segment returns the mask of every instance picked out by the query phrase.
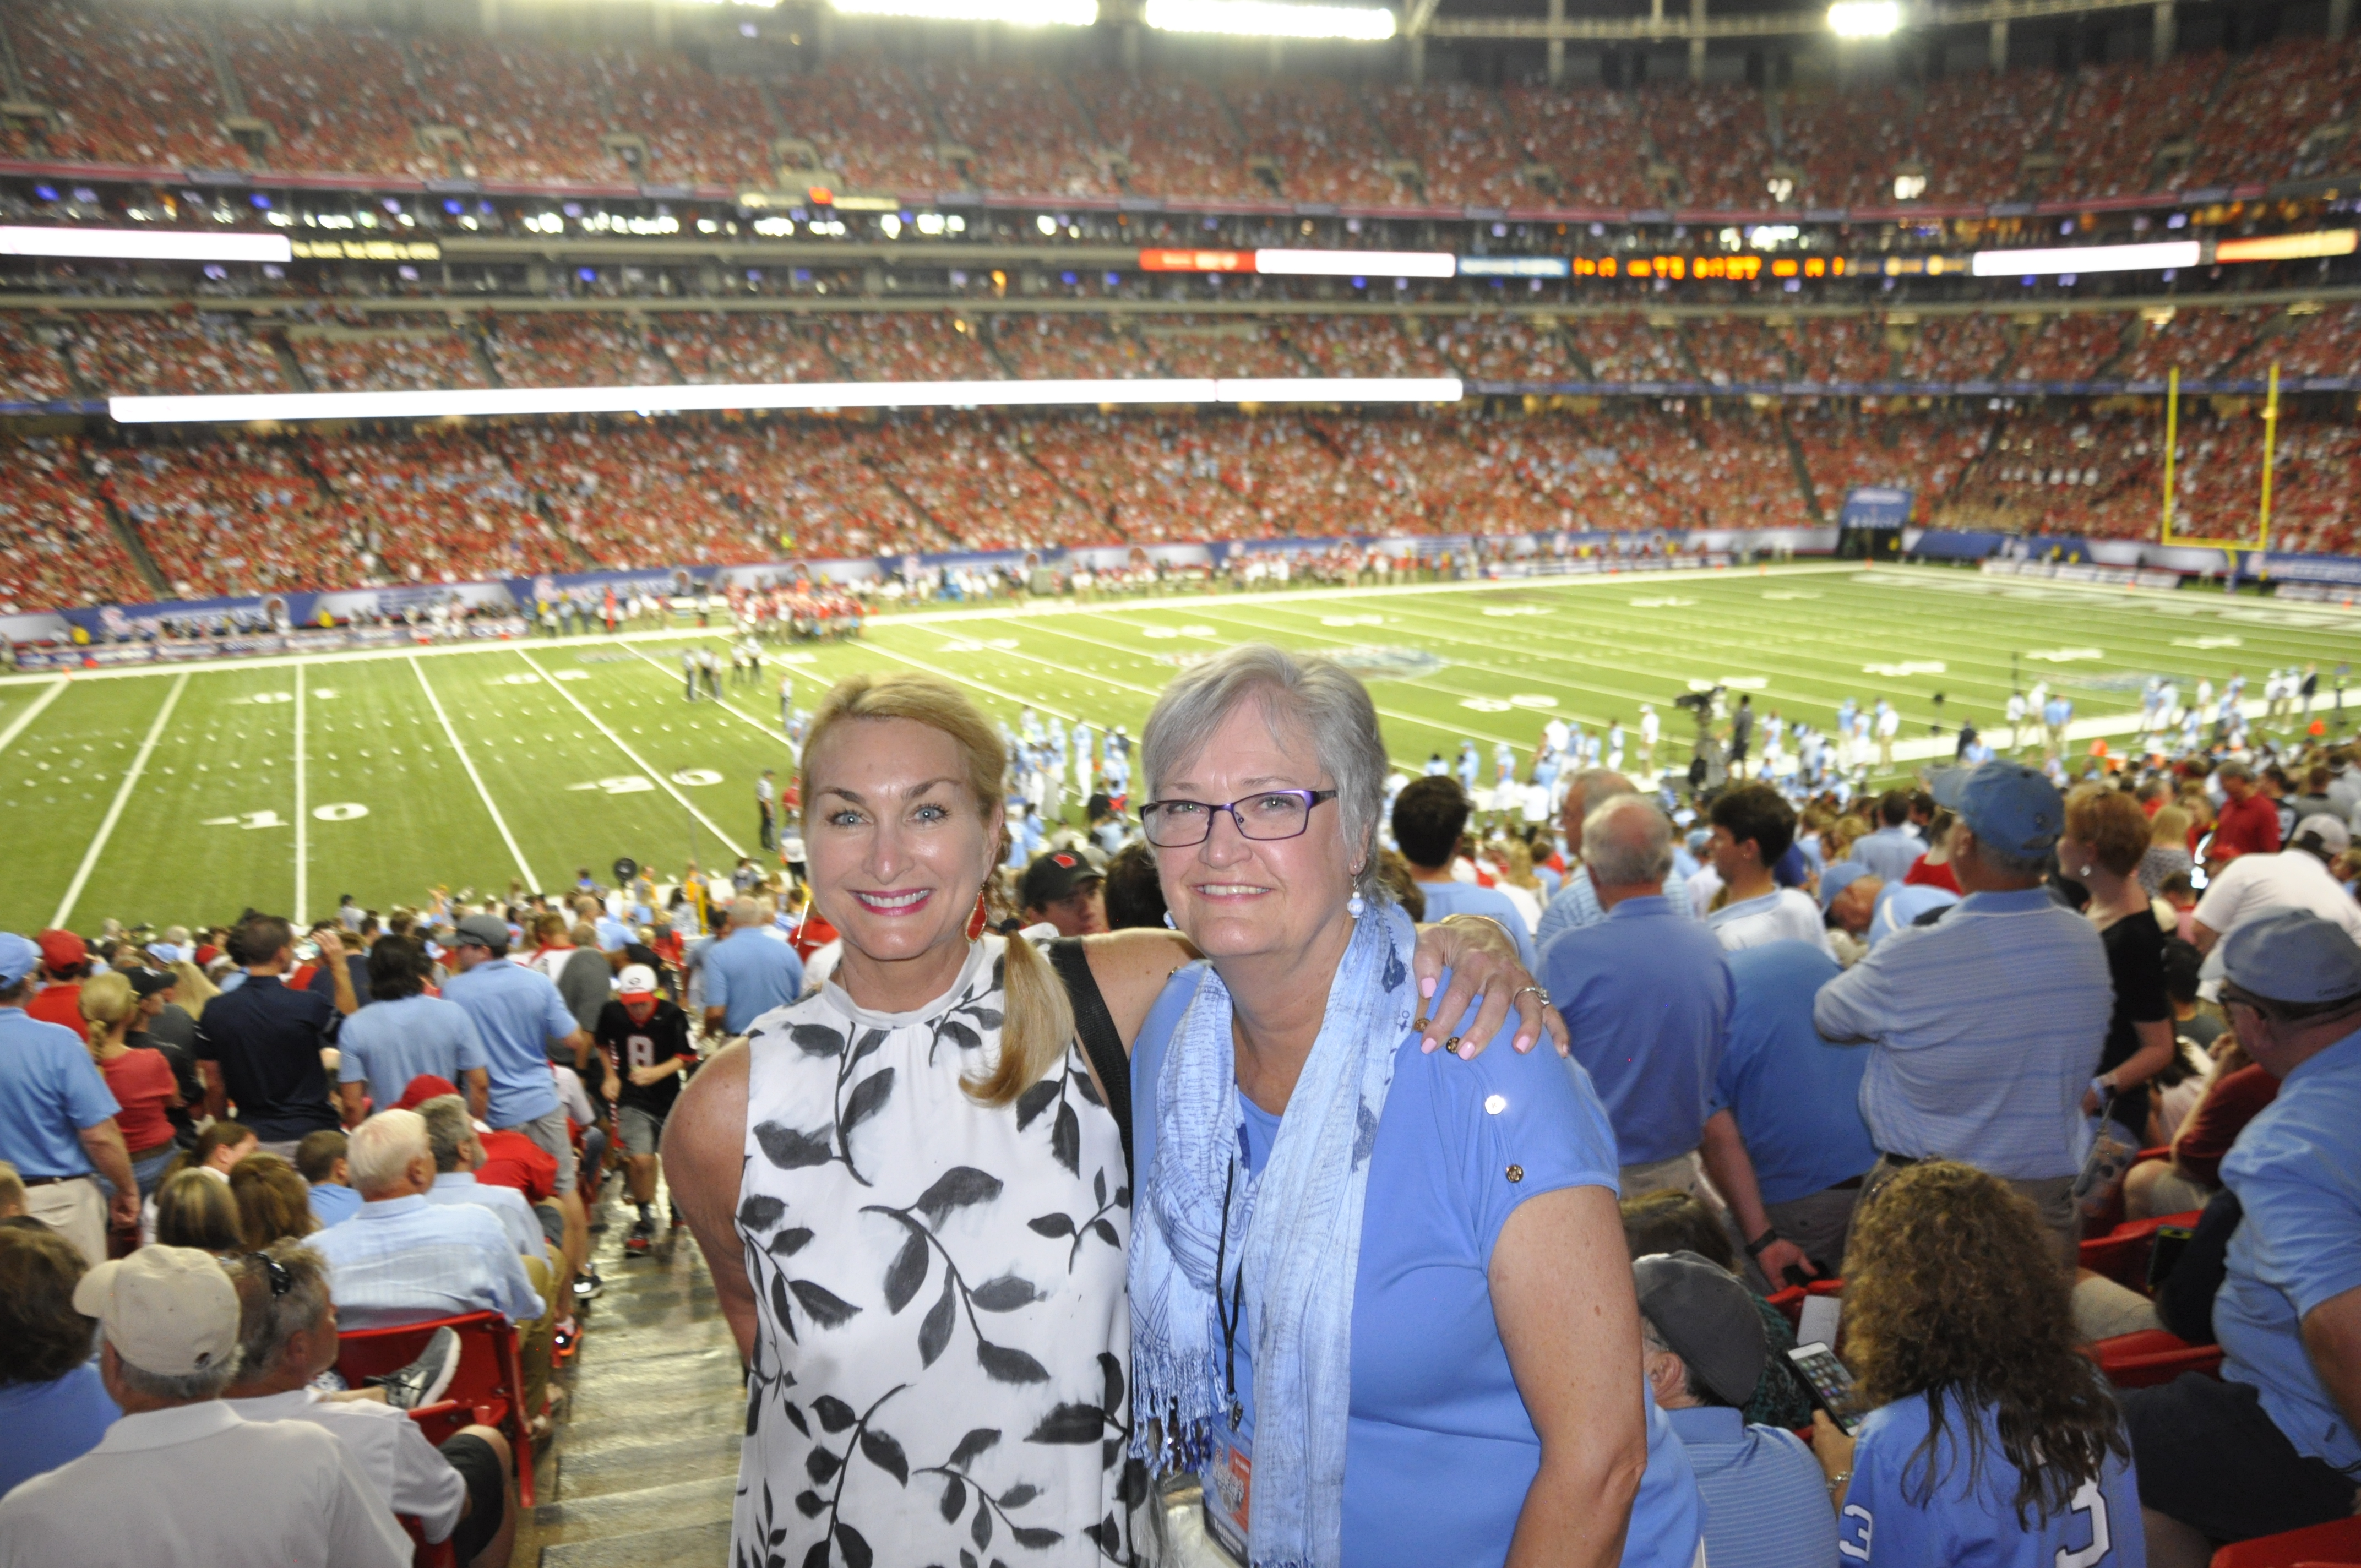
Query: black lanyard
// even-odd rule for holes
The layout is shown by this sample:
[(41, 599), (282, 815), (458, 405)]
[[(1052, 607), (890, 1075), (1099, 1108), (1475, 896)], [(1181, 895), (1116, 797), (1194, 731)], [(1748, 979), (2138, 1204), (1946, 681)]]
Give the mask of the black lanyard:
[(1235, 1371), (1235, 1350), (1236, 1332), (1242, 1317), (1243, 1260), (1232, 1288), (1229, 1305), (1225, 1310), (1222, 1299), (1221, 1285), (1226, 1259), (1226, 1243), (1237, 1162), (1233, 1159), (1225, 1179), (1222, 1225), (1217, 1245), (1216, 1283), (1216, 1309), (1224, 1343), (1225, 1367), (1225, 1388), (1230, 1426), (1234, 1434), (1243, 1420), (1244, 1409), (1237, 1397)]

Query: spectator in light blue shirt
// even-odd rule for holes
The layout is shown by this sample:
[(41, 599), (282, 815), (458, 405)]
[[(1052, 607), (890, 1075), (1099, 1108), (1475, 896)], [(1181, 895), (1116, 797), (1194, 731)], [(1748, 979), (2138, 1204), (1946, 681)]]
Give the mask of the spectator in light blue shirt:
[(1455, 780), (1445, 777), (1413, 780), (1397, 796), (1391, 815), (1392, 832), (1425, 901), (1425, 917), (1431, 924), (1457, 914), (1482, 916), (1497, 921), (1516, 943), (1521, 961), (1530, 970), (1537, 968), (1532, 933), (1514, 903), (1497, 890), (1455, 880), (1450, 872), (1471, 809), (1467, 793)]
[(1714, 1568), (1823, 1568), (1838, 1561), (1836, 1522), (1820, 1466), (1809, 1447), (1788, 1430), (1746, 1422), (1741, 1410), (1753, 1394), (1770, 1354), (1766, 1332), (1747, 1288), (1731, 1275), (1694, 1252), (1678, 1252), (1639, 1258), (1632, 1265), (1642, 1317), (1643, 1370), (1656, 1403), (1663, 1410), (1694, 1469), (1706, 1514), (1705, 1556)]
[(489, 1058), (471, 1014), (454, 1002), (423, 994), (430, 963), (413, 938), (390, 935), (379, 938), (368, 955), (369, 1005), (346, 1018), (339, 1033), (338, 1080), (347, 1123), (357, 1123), (370, 1097), (387, 1106), (398, 1100), (412, 1079), (428, 1074), (464, 1087), (476, 1114), (487, 1112), (489, 1091)]
[(577, 1161), (555, 1086), (549, 1047), (554, 1042), (573, 1054), (577, 1069), (587, 1069), (592, 1041), (566, 1006), (555, 984), (540, 972), (506, 960), (508, 927), (495, 916), (476, 915), (460, 921), (453, 954), (457, 970), (444, 987), (444, 998), (464, 1009), (475, 1025), (489, 1061), (489, 1095), (486, 1120), (494, 1129), (519, 1128), (558, 1161), (557, 1192), (564, 1198), (574, 1191)]
[(1582, 828), (1583, 860), (1609, 915), (1600, 924), (1563, 932), (1547, 943), (1535, 972), (1567, 1024), (1574, 1057), (1588, 1072), (1616, 1133), (1621, 1193), (1626, 1199), (1665, 1187), (1697, 1189), (1697, 1152), (1727, 1037), (1732, 990), (1720, 943), (1704, 924), (1674, 913), (1660, 891), (1671, 864), (1671, 826), (1657, 806), (1636, 795), (1619, 795), (1596, 809)]
[(2200, 1562), (2215, 1543), (2290, 1530), (2348, 1516), (2361, 1468), (2361, 950), (2338, 925), (2306, 911), (2289, 911), (2239, 927), (2224, 939), (2224, 1000), (2242, 1047), (2282, 1085), (2274, 1102), (2244, 1128), (2220, 1168), (2223, 1185), (2244, 1208), (2213, 1308), (2213, 1325), (2224, 1356), (2220, 1380), (2186, 1374), (2171, 1384), (2135, 1390), (2125, 1396), (2152, 1563)]
[(2080, 1223), (2070, 1188), (2092, 1138), (2080, 1104), (2098, 1064), (2113, 1004), (2113, 987), (2103, 945), (2090, 923), (2051, 900), (2042, 884), (2063, 822), (2063, 798), (2043, 774), (2015, 763), (1998, 762), (1936, 776), (1935, 797), (1958, 814), (1950, 838), (1951, 866), (1968, 896), (1935, 925), (1897, 929), (1817, 992), (1815, 1025), (1830, 1041), (1871, 1046), (1860, 1104), (1881, 1158), (1864, 1184), (1863, 1201), (1894, 1171), (1927, 1159), (1957, 1159), (2005, 1179), (2041, 1212), (2069, 1267), (2074, 1263)]
[(98, 1177), (114, 1188), (113, 1218), (118, 1224), (136, 1221), (140, 1201), (115, 1115), (119, 1108), (82, 1040), (72, 1030), (33, 1018), (22, 1007), (36, 986), (39, 950), (32, 941), (13, 933), (0, 933), (0, 1154), (30, 1186), (26, 1197), (27, 1212), (65, 1234), (93, 1266), (105, 1260), (109, 1201), (103, 1195)]
[(763, 929), (765, 924), (760, 905), (750, 899), (737, 901), (730, 908), (729, 930), (703, 953), (702, 961), (704, 1018), (708, 1034), (742, 1035), (760, 1015), (796, 1001), (803, 987), (804, 969), (792, 946)]
[[(1586, 867), (1576, 865), (1545, 907), (1535, 934), (1536, 948), (1543, 948), (1563, 931), (1598, 924), (1608, 916), (1595, 891)], [(1578, 850), (1585, 819), (1612, 797), (1637, 794), (1629, 778), (1611, 770), (1594, 770), (1579, 773), (1571, 781), (1561, 808), (1560, 825), (1568, 849)], [(1662, 893), (1674, 913), (1687, 916), (1693, 913), (1684, 873), (1666, 878)], [(1674, 870), (1681, 872), (1686, 851), (1675, 846)], [(1697, 868), (1692, 861), (1685, 870), (1692, 873)]]
[(430, 1203), (441, 1205), (471, 1204), (489, 1212), (500, 1221), (516, 1252), (547, 1265), (550, 1261), (546, 1239), (540, 1220), (523, 1193), (512, 1188), (478, 1182), (473, 1172), (485, 1163), (485, 1154), (466, 1107), (457, 1095), (441, 1095), (423, 1101), (414, 1108), (424, 1123), (436, 1172), (433, 1185), (423, 1195)]
[[(1812, 944), (1791, 940), (1730, 952), (1726, 959), (1733, 993), (1727, 1046), (1714, 1080), (1701, 1148), (1708, 1174), (1736, 1213), (1750, 1247), (1766, 1234), (1794, 1244), (1811, 1263), (1807, 1272), (1831, 1275), (1840, 1269), (1846, 1232), (1863, 1178), (1877, 1157), (1858, 1105), (1866, 1054), (1829, 1045), (1812, 1025), (1814, 996), (1839, 972), (1837, 964)], [(1765, 1248), (1773, 1266), (1762, 1269), (1763, 1283), (1773, 1288), (1787, 1285), (1782, 1260)]]
[(1878, 799), (1876, 813), (1880, 827), (1853, 843), (1849, 858), (1864, 865), (1889, 885), (1901, 884), (1916, 861), (1926, 852), (1927, 845), (1910, 825), (1910, 795), (1900, 789), (1888, 791)]

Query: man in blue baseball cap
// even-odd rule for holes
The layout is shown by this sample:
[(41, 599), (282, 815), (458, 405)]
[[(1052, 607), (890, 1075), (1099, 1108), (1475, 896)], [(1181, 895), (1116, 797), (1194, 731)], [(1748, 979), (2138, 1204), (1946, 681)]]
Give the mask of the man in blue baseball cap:
[[(24, 1004), (38, 983), (42, 950), (33, 942), (15, 933), (0, 933), (0, 1158), (14, 1166), (25, 1188), (27, 1212), (61, 1234), (94, 1266), (105, 1260), (107, 1218), (126, 1226), (137, 1223), (140, 1199), (115, 1115), (119, 1109), (82, 1040), (69, 1029), (27, 1016)], [(93, 1177), (103, 1177), (112, 1190), (111, 1202)]]
[(2205, 1563), (2217, 1543), (2291, 1530), (2350, 1515), (2361, 1467), (2361, 948), (2338, 923), (2293, 909), (2244, 924), (2224, 938), (2223, 998), (2241, 1047), (2282, 1085), (2274, 1102), (2247, 1124), (2220, 1168), (2223, 1184), (2243, 1208), (2211, 1318), (2224, 1357), (2219, 1380), (2196, 1374), (2122, 1396), (2138, 1475), (2151, 1568)]
[(1951, 867), (1966, 896), (1932, 925), (1897, 929), (1817, 992), (1815, 1025), (1831, 1041), (1871, 1046), (1861, 1105), (1881, 1157), (1862, 1187), (1863, 1203), (1895, 1169), (1929, 1159), (1960, 1160), (2001, 1178), (2036, 1204), (2070, 1268), (2075, 1261), (2080, 1221), (2070, 1190), (2092, 1139), (2079, 1103), (2098, 1065), (2114, 998), (2103, 942), (2091, 924), (2050, 898), (2043, 885), (2063, 823), (2063, 797), (2041, 773), (2014, 762), (1995, 761), (1936, 775), (1934, 797), (1957, 816), (1949, 840)]

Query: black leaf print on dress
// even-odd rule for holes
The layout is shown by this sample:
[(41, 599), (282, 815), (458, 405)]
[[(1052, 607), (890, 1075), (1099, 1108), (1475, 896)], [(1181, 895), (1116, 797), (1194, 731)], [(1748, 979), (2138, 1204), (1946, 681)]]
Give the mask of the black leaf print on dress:
[(872, 1568), (873, 1554), (865, 1540), (849, 1524), (840, 1521), (835, 1528), (835, 1539), (847, 1568)]
[(784, 1215), (786, 1206), (783, 1200), (769, 1195), (752, 1195), (745, 1199), (738, 1211), (737, 1223), (742, 1229), (752, 1232), (765, 1231), (775, 1225)]
[(807, 1489), (799, 1493), (795, 1499), (796, 1508), (807, 1518), (816, 1517), (827, 1508), (827, 1501), (816, 1491)]
[(1027, 1528), (1016, 1526), (1012, 1522), (1010, 1527), (1012, 1535), (1018, 1544), (1031, 1550), (1041, 1550), (1057, 1543), (1063, 1538), (1060, 1531), (1044, 1528)]
[(923, 1366), (929, 1367), (939, 1359), (947, 1346), (956, 1321), (957, 1293), (955, 1281), (947, 1275), (942, 1295), (922, 1322), (919, 1337), (919, 1346)]
[(799, 1341), (793, 1323), (793, 1318), (789, 1307), (790, 1300), (784, 1274), (773, 1275), (770, 1284), (771, 1300), (774, 1315), (791, 1341)]
[(813, 1402), (812, 1412), (818, 1417), (824, 1431), (831, 1435), (845, 1431), (858, 1420), (857, 1413), (845, 1402), (834, 1396), (823, 1394)]
[(994, 1344), (983, 1340), (979, 1332), (977, 1353), (979, 1361), (988, 1376), (995, 1381), (1016, 1385), (1048, 1382), (1049, 1375), (1037, 1359), (1022, 1350)]
[(1095, 1442), (1100, 1439), (1106, 1420), (1106, 1414), (1097, 1407), (1080, 1403), (1060, 1403), (1041, 1420), (1025, 1441), (1043, 1444), (1081, 1444)]
[(940, 1507), (942, 1516), (946, 1522), (955, 1522), (964, 1511), (967, 1493), (966, 1485), (959, 1476), (953, 1475), (947, 1482)]
[(880, 1027), (873, 1027), (865, 1033), (855, 1046), (851, 1054), (851, 1060), (856, 1063), (877, 1051), (883, 1046), (891, 1030)]
[(795, 1045), (807, 1056), (821, 1058), (840, 1057), (844, 1052), (846, 1041), (843, 1035), (823, 1025), (805, 1023), (792, 1025), (788, 1036)]
[(914, 1234), (907, 1237), (887, 1271), (884, 1286), (885, 1300), (891, 1313), (898, 1315), (915, 1297), (927, 1277), (930, 1255), (926, 1236)]
[(792, 1227), (781, 1231), (772, 1239), (767, 1250), (777, 1257), (792, 1256), (810, 1242), (814, 1234), (811, 1229), (805, 1227)]
[(1125, 1408), (1126, 1384), (1122, 1365), (1118, 1357), (1109, 1352), (1102, 1352), (1097, 1358), (1102, 1370), (1104, 1387), (1102, 1409), (1111, 1418), (1119, 1418)]
[(789, 1288), (814, 1322), (821, 1328), (840, 1327), (861, 1310), (860, 1307), (845, 1301), (825, 1288), (811, 1280), (797, 1279), (789, 1281)]
[(1079, 1175), (1080, 1141), (1080, 1127), (1079, 1117), (1071, 1103), (1060, 1103), (1053, 1123), (1051, 1145), (1053, 1157), (1072, 1174)]
[(828, 1568), (830, 1543), (828, 1539), (824, 1538), (813, 1545), (804, 1559), (802, 1568)]
[(1057, 1102), (1060, 1095), (1061, 1084), (1058, 1079), (1045, 1079), (1023, 1091), (1017, 1102), (1017, 1124), (1020, 1131), (1027, 1129), (1049, 1105)]
[(996, 1500), (998, 1507), (1004, 1510), (1013, 1509), (1024, 1506), (1041, 1495), (1041, 1489), (1030, 1484), (1021, 1483), (1005, 1489)]
[(980, 1310), (995, 1312), (1005, 1312), (1017, 1310), (1043, 1299), (1042, 1294), (1030, 1282), (1014, 1275), (1004, 1275), (973, 1288), (970, 1298), (973, 1305)]
[(1027, 1223), (1030, 1229), (1046, 1237), (1054, 1239), (1075, 1235), (1075, 1225), (1071, 1217), (1061, 1212), (1055, 1212), (1036, 1217)]
[(1002, 1436), (1000, 1430), (978, 1428), (967, 1432), (946, 1463), (952, 1469), (962, 1469), (999, 1442)]
[(950, 1211), (997, 1198), (1004, 1188), (999, 1179), (973, 1167), (960, 1166), (944, 1172), (911, 1207), (926, 1216), (929, 1222), (939, 1224)]
[(789, 1170), (826, 1164), (834, 1157), (829, 1129), (802, 1132), (766, 1121), (753, 1129), (758, 1145), (767, 1160), (778, 1168)]
[(906, 1486), (909, 1473), (908, 1465), (902, 1445), (891, 1436), (873, 1428), (863, 1430), (860, 1441), (861, 1453), (873, 1464), (895, 1476), (899, 1483)]
[(840, 1135), (847, 1139), (853, 1130), (880, 1113), (891, 1098), (896, 1075), (893, 1068), (887, 1067), (862, 1081), (848, 1099), (840, 1128)]
[(836, 1475), (843, 1462), (836, 1453), (823, 1446), (815, 1446), (807, 1455), (805, 1464), (806, 1472), (816, 1485), (826, 1485)]

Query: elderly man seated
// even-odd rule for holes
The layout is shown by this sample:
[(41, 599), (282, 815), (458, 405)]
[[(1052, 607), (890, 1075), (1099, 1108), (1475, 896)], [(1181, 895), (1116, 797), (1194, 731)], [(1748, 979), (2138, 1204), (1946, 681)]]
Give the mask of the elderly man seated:
[(319, 1428), (297, 1422), (249, 1422), (220, 1398), (239, 1366), (237, 1290), (213, 1255), (194, 1249), (152, 1246), (90, 1269), (73, 1291), (73, 1310), (100, 1322), (100, 1378), (124, 1413), (92, 1452), (17, 1486), (0, 1501), (0, 1568), (113, 1568), (128, 1563), (199, 1563), (216, 1568), (401, 1568), (412, 1561), (412, 1545), (346, 1449)]
[(241, 1310), (239, 1376), (223, 1398), (229, 1408), (248, 1421), (307, 1421), (327, 1430), (346, 1447), (390, 1512), (413, 1517), (428, 1542), (450, 1541), (462, 1568), (505, 1568), (511, 1554), (516, 1520), (507, 1495), (511, 1447), (496, 1429), (468, 1425), (435, 1447), (403, 1410), (358, 1398), (335, 1398), (310, 1385), (336, 1364), (339, 1322), (322, 1260), (313, 1249), (291, 1239), (233, 1262)]
[(349, 1221), (315, 1234), (311, 1242), (325, 1261), (345, 1328), (387, 1326), (497, 1310), (525, 1331), (521, 1341), (527, 1410), (538, 1414), (544, 1404), (549, 1358), (549, 1302), (538, 1293), (503, 1224), (489, 1210), (472, 1204), (437, 1204), (427, 1200), (437, 1173), (424, 1120), (416, 1112), (397, 1109), (374, 1114), (353, 1132), (346, 1157), (353, 1182), (365, 1201)]

